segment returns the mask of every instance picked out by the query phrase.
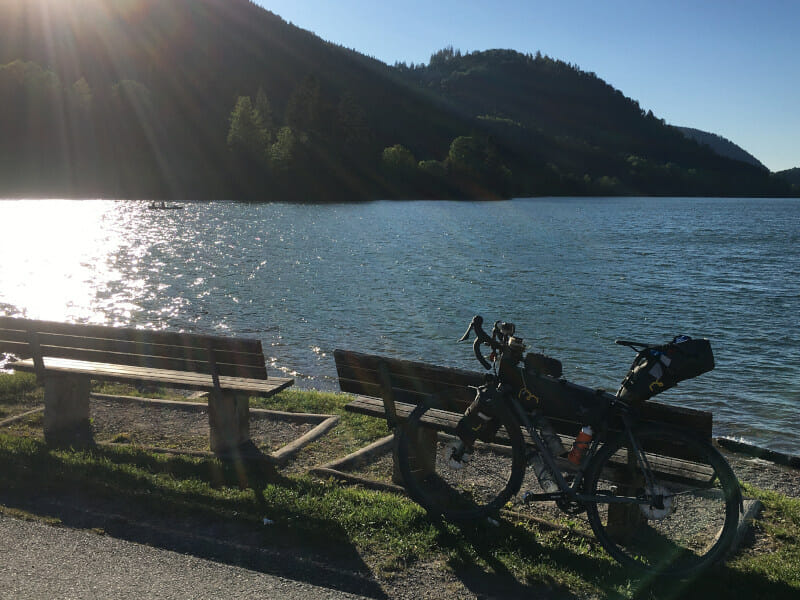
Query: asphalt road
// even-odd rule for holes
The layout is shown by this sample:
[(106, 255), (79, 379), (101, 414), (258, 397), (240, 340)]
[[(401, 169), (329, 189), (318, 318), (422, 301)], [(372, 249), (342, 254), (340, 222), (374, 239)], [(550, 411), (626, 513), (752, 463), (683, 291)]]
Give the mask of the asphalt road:
[(87, 531), (20, 520), (0, 515), (0, 599), (136, 599), (155, 598), (159, 599), (278, 598), (282, 600), (307, 599), (351, 599), (365, 597), (264, 573), (102, 535)]

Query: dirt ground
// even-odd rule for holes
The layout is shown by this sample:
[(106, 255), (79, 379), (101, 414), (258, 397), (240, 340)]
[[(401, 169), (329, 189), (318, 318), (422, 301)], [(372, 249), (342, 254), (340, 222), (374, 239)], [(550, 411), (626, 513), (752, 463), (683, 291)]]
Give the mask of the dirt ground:
[[(142, 403), (134, 401), (92, 397), (90, 403), (90, 417), (96, 442), (130, 443), (145, 446), (194, 451), (209, 451), (209, 423), (208, 410), (205, 404), (198, 404), (197, 408), (154, 403)], [(269, 454), (306, 433), (316, 425), (308, 421), (299, 423), (276, 418), (271, 415), (253, 411), (250, 416), (250, 437), (259, 449)]]

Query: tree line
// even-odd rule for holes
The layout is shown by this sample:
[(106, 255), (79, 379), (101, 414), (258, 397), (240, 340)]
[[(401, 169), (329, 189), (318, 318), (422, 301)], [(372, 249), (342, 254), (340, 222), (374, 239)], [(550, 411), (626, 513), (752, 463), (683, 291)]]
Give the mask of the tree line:
[[(372, 191), (391, 198), (509, 197), (512, 189), (512, 173), (504, 164), (495, 145), (485, 136), (461, 135), (452, 140), (445, 157), (417, 160), (411, 150), (399, 143), (378, 150), (366, 117), (366, 112), (352, 93), (348, 92), (332, 99), (323, 94), (319, 80), (310, 76), (291, 93), (283, 115), (277, 115), (264, 88), (260, 86), (254, 96), (238, 96), (230, 115), (227, 144), (240, 170), (248, 174), (248, 181), (263, 189), (281, 189), (283, 194), (304, 195), (307, 186), (318, 187), (320, 182), (338, 183), (326, 165), (335, 162), (340, 167), (371, 174)], [(301, 175), (315, 171), (316, 183), (304, 182)]]
[(792, 193), (788, 182), (720, 156), (684, 136), (595, 75), (539, 53), (525, 55), (509, 50), (464, 53), (450, 46), (432, 55), (427, 65), (388, 65), (305, 32), (247, 0), (138, 0), (134, 3), (94, 0), (55, 3), (50, 0), (3, 0), (0, 4), (0, 30), (13, 33), (0, 38), (0, 194), (95, 197), (228, 198), (255, 200), (329, 201), (383, 198), (474, 198), (534, 195), (660, 194), (773, 195)]

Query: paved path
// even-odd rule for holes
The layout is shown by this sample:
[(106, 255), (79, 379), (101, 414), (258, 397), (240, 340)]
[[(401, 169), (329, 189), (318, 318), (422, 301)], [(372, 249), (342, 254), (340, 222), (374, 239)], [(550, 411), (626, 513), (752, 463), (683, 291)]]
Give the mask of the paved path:
[(364, 597), (191, 556), (80, 530), (20, 520), (0, 515), (0, 600), (47, 599), (157, 599), (278, 598), (282, 600), (307, 599), (351, 599)]

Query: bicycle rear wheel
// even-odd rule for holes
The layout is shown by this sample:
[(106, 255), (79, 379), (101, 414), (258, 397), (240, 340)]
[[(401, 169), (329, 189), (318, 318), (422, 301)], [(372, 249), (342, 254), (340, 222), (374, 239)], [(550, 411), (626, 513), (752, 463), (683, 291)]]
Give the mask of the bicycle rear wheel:
[(461, 463), (452, 461), (453, 448), (460, 440), (452, 427), (443, 426), (439, 413), (436, 409), (418, 406), (397, 434), (396, 459), (406, 488), (410, 496), (430, 513), (451, 520), (477, 519), (497, 512), (519, 489), (525, 470), (524, 443), (519, 426), (506, 409), (497, 409), (498, 429), (490, 442), (476, 441), (470, 459)]
[[(608, 502), (587, 503), (589, 522), (599, 541), (612, 556), (622, 564), (639, 572), (666, 574), (681, 578), (689, 577), (723, 558), (731, 543), (738, 523), (741, 494), (737, 479), (724, 457), (711, 445), (672, 428), (656, 426), (644, 426), (633, 431), (636, 442), (644, 452), (647, 465), (629, 449), (629, 440), (623, 436), (601, 448), (588, 467), (584, 489), (588, 494), (608, 496)], [(637, 503), (614, 503), (614, 499), (636, 499)], [(670, 454), (677, 454), (683, 458), (665, 457), (665, 446)]]

